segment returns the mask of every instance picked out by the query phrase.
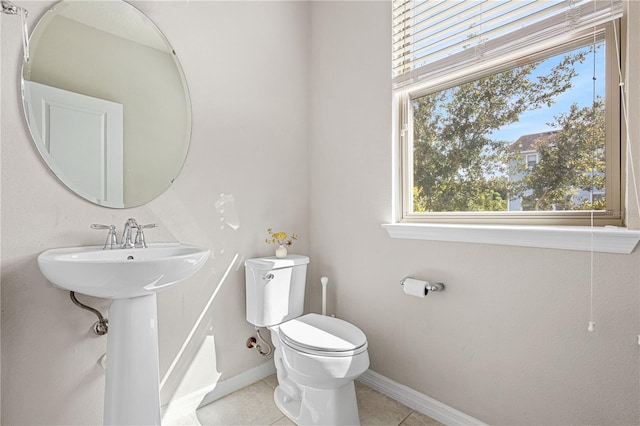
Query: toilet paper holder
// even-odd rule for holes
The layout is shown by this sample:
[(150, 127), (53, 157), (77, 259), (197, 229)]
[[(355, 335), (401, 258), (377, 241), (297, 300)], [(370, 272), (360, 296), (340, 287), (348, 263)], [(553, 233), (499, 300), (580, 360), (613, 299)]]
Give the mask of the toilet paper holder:
[[(428, 291), (444, 291), (445, 287), (443, 283), (441, 282), (434, 282), (436, 283), (426, 285), (425, 288)], [(400, 280), (400, 285), (404, 285), (406, 279), (415, 279), (415, 277), (411, 276), (406, 276)]]

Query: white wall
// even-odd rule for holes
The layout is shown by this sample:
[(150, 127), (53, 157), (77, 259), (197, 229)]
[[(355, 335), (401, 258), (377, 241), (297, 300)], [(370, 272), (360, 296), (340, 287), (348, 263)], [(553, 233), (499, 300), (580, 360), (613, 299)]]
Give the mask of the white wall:
[[(391, 220), (391, 169), (390, 6), (387, 2), (314, 2), (311, 11), (310, 122), (312, 271), (310, 284), (326, 273), (331, 278), (329, 310), (361, 327), (368, 336), (371, 369), (490, 424), (637, 424), (640, 420), (639, 359), (637, 337), (640, 322), (639, 249), (631, 255), (595, 255), (595, 316), (597, 332), (587, 333), (589, 314), (589, 253), (496, 246), (390, 239), (380, 225)], [(398, 280), (410, 274), (426, 279), (444, 281), (447, 291), (420, 299), (404, 296)], [(314, 287), (313, 306), (319, 306), (319, 290)]]
[[(273, 247), (264, 245), (267, 227), (296, 232), (301, 236), (292, 251), (308, 253), (307, 47), (308, 5), (300, 2), (138, 2), (133, 2), (163, 30), (177, 52), (189, 83), (193, 109), (192, 144), (183, 170), (173, 186), (153, 202), (135, 209), (115, 210), (94, 206), (70, 192), (50, 173), (33, 146), (23, 118), (19, 88), (21, 46), (19, 18), (2, 15), (1, 206), (2, 230), (2, 424), (100, 424), (102, 420), (104, 373), (97, 361), (105, 351), (106, 338), (94, 336), (90, 329), (96, 317), (74, 306), (66, 292), (53, 288), (39, 272), (35, 257), (46, 248), (104, 243), (105, 234), (88, 229), (91, 223), (117, 224), (120, 233), (127, 217), (134, 217), (143, 223), (158, 222), (159, 228), (147, 231), (148, 241), (178, 240), (211, 248), (212, 258), (194, 278), (159, 295), (160, 368), (161, 378), (168, 372), (188, 335), (197, 326), (162, 391), (163, 404), (176, 397), (180, 379), (190, 368), (199, 381), (179, 387), (182, 394), (233, 376), (259, 365), (266, 360), (244, 346), (247, 338), (256, 333), (245, 320), (243, 259), (272, 253)], [(22, 2), (29, 9), (31, 25), (54, 2)], [(80, 297), (105, 312), (109, 301)], [(198, 324), (198, 319), (214, 293), (210, 308)], [(219, 284), (228, 269), (228, 278)]]

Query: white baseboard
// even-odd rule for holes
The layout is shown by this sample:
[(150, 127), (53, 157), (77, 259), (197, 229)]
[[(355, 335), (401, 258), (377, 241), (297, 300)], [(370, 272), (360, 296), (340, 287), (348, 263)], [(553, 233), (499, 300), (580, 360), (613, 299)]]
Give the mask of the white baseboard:
[(196, 409), (261, 380), (275, 373), (276, 371), (273, 360), (230, 378), (210, 385), (197, 390), (176, 400), (172, 400), (170, 403), (163, 407), (163, 414), (162, 423), (168, 425), (180, 420), (189, 417), (196, 420), (195, 413)]
[[(460, 425), (471, 426), (487, 426), (485, 423), (434, 399), (386, 377), (369, 369), (358, 380), (362, 383), (399, 402), (448, 426)], [(235, 376), (198, 390), (168, 404), (164, 411), (163, 424), (171, 424), (172, 420), (189, 417), (195, 418), (195, 409), (213, 402), (229, 394), (261, 380), (277, 372), (273, 360)]]
[(229, 394), (259, 381), (277, 372), (273, 360), (270, 361), (259, 366), (217, 383), (214, 389), (205, 396), (199, 406), (204, 406)]
[(362, 383), (403, 404), (414, 410), (426, 415), (446, 425), (487, 426), (486, 424), (449, 406), (406, 386), (396, 382), (378, 373), (369, 369), (357, 380)]

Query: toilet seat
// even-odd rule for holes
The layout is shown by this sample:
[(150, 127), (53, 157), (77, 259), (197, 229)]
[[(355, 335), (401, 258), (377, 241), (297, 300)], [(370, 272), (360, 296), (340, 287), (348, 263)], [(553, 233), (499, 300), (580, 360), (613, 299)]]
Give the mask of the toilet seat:
[(368, 345), (365, 334), (357, 327), (346, 321), (331, 317), (312, 313), (287, 321), (279, 326), (280, 335), (283, 343), (293, 349), (308, 354), (332, 357), (344, 357), (353, 356), (366, 351)]

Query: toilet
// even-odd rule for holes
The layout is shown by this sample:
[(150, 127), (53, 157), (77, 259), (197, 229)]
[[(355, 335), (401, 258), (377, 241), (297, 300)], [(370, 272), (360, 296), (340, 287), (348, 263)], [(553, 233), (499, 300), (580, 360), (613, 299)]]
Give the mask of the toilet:
[(360, 329), (344, 320), (312, 313), (303, 315), (306, 273), (309, 257), (300, 255), (289, 255), (284, 258), (268, 257), (245, 260), (246, 296), (246, 320), (255, 326), (269, 328), (275, 349), (274, 358), (277, 373), (278, 385), (274, 393), (275, 403), (282, 412), (298, 425), (360, 425), (354, 384), (354, 380), (368, 369), (369, 363), (366, 336)]

